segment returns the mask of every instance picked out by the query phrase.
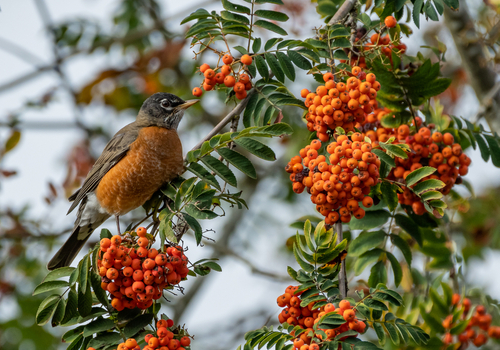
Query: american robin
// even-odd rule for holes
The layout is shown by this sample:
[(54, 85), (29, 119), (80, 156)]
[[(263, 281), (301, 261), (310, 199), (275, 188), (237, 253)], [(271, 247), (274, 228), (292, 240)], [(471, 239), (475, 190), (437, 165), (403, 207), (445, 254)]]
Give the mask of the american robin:
[(87, 176), (81, 188), (68, 199), (73, 202), (69, 210), (68, 214), (79, 205), (77, 216), (72, 234), (46, 266), (51, 270), (70, 265), (94, 230), (112, 215), (119, 217), (142, 205), (165, 183), (170, 181), (183, 172), (183, 163), (182, 146), (176, 130), (185, 110), (199, 100), (185, 101), (171, 93), (155, 93), (144, 102), (135, 121), (118, 131), (109, 142)]

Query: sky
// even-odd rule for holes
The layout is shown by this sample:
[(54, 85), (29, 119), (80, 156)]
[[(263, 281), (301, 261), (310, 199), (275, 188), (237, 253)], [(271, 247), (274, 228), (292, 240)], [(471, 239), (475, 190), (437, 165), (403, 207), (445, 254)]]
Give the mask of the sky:
[[(48, 210), (43, 198), (48, 192), (47, 182), (61, 183), (65, 175), (64, 159), (69, 149), (82, 135), (78, 129), (67, 128), (56, 130), (24, 130), (20, 143), (2, 162), (2, 168), (18, 170), (18, 175), (8, 179), (0, 179), (0, 206), (22, 207), (29, 202), (31, 215), (38, 217), (48, 216), (51, 222), (49, 229), (71, 226), (75, 214), (66, 217), (68, 202), (58, 201)], [(251, 274), (247, 266), (238, 261), (225, 259), (222, 263), (223, 272), (211, 277), (202, 296), (192, 304), (182, 321), (195, 334), (206, 330), (207, 322), (228, 322), (237, 310), (249, 313), (259, 305), (267, 305), (271, 315), (277, 316), (276, 297), (283, 292), (286, 284)], [(0, 85), (34, 70), (51, 62), (53, 54), (33, 0), (0, 1)], [(285, 275), (287, 264), (295, 264), (278, 249), (286, 235), (294, 233), (288, 229), (277, 232), (282, 227), (290, 225), (289, 215), (279, 215), (283, 209), (272, 198), (271, 192), (268, 197), (256, 198), (250, 205), (250, 209), (238, 227), (246, 233), (242, 236), (249, 247), (242, 254), (253, 259), (260, 268)], [(46, 0), (54, 23), (76, 17), (91, 17), (105, 24), (118, 1), (78, 0)], [(0, 123), (11, 113), (16, 113), (26, 101), (38, 97), (50, 88), (59, 84), (57, 74), (50, 72), (8, 91), (0, 91)], [(76, 57), (63, 66), (73, 86), (82, 86), (105, 66), (120, 64), (120, 55), (103, 56), (98, 53), (84, 59)], [(73, 111), (70, 97), (64, 93), (57, 93), (57, 99), (46, 108), (39, 110), (32, 109), (23, 114), (23, 121), (28, 122), (40, 121), (73, 122)], [(471, 152), (470, 157), (476, 160), (466, 178), (474, 184), (477, 194), (491, 186), (500, 184), (499, 172), (490, 162), (486, 164), (480, 160), (479, 152)], [(495, 268), (500, 262), (499, 254), (488, 254), (488, 264), (477, 262), (478, 273), (471, 275), (472, 282), (483, 284), (491, 294), (500, 299), (500, 280), (493, 280), (487, 277), (495, 274)], [(110, 111), (97, 107), (86, 109), (84, 119), (88, 122), (99, 123), (115, 130), (132, 121), (134, 116), (119, 118)], [(174, 14), (194, 10), (201, 1), (165, 1), (168, 14)], [(5, 38), (38, 57), (34, 64), (3, 50), (6, 46)], [(475, 98), (470, 91), (457, 109), (472, 117), (479, 107)], [(274, 205), (277, 209), (271, 232), (266, 232), (257, 219), (263, 215), (269, 216), (268, 208)], [(210, 255), (208, 248), (193, 248), (190, 258), (195, 260)], [(181, 130), (181, 138), (184, 143), (184, 149), (188, 150), (196, 143), (195, 139), (186, 135), (186, 130)], [(311, 206), (302, 201), (296, 209), (305, 213), (312, 213)], [(7, 134), (6, 129), (0, 127), (0, 140), (4, 140)], [(177, 26), (179, 16), (169, 25)], [(448, 45), (453, 55), (453, 49), (448, 37)], [(187, 112), (186, 118), (195, 118)], [(272, 182), (263, 185), (273, 186)]]

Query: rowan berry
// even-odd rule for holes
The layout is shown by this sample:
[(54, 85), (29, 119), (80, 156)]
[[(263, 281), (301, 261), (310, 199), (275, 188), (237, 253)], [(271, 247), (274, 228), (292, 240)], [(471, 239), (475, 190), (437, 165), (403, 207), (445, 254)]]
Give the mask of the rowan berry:
[(203, 73), (211, 67), (207, 64), (205, 63), (201, 65), (200, 68), (200, 72)]
[(229, 54), (225, 54), (222, 58), (223, 63), (227, 65), (231, 64), (233, 61), (233, 57)]
[(235, 86), (236, 82), (235, 78), (233, 76), (229, 76), (229, 75), (224, 78), (224, 85), (227, 87), (231, 87)]
[(247, 66), (252, 64), (252, 57), (247, 54), (246, 54), (242, 56), (240, 60), (244, 65), (248, 65)]

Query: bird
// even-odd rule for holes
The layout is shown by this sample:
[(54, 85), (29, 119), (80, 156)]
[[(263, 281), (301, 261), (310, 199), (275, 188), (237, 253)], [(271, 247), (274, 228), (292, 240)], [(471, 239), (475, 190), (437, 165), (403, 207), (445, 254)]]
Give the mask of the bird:
[(119, 229), (119, 217), (142, 205), (164, 184), (172, 180), (183, 172), (184, 166), (181, 142), (177, 133), (177, 129), (186, 109), (200, 100), (185, 101), (172, 93), (160, 92), (154, 94), (145, 100), (135, 120), (118, 131), (109, 141), (89, 172), (80, 189), (68, 198), (72, 202), (68, 214), (78, 206), (77, 216), (72, 233), (64, 244), (48, 263), (47, 268), (51, 270), (70, 265), (94, 230), (110, 217), (115, 215)]

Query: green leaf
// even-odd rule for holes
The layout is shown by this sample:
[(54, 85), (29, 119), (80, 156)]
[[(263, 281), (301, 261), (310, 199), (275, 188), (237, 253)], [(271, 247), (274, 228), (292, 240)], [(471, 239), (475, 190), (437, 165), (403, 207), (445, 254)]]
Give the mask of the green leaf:
[(67, 322), (72, 318), (78, 315), (77, 306), (78, 308), (78, 296), (76, 292), (72, 289), (70, 289), (68, 293), (68, 296), (66, 304), (65, 313), (63, 318), (61, 322), (61, 324), (63, 324)]
[(274, 55), (269, 53), (265, 53), (265, 58), (271, 70), (276, 77), (280, 82), (284, 82), (285, 78), (284, 72), (283, 71), (280, 66), (278, 61)]
[(92, 310), (92, 296), (90, 287), (90, 283), (87, 283), (87, 287), (84, 292), (81, 285), (78, 285), (78, 311), (81, 316), (84, 317), (90, 314)]
[(184, 219), (192, 230), (194, 231), (197, 244), (198, 245), (200, 244), (202, 237), (202, 230), (201, 226), (196, 219), (191, 216), (190, 215), (185, 213), (180, 213), (182, 214)]
[[(380, 283), (386, 284), (387, 282), (387, 274), (385, 266), (383, 261), (379, 261), (372, 267), (368, 281), (368, 285), (373, 288), (374, 288)], [(374, 299), (368, 299), (365, 301), (365, 305), (369, 307), (377, 309), (378, 308), (369, 304), (373, 303), (377, 304)], [(377, 302), (385, 306), (383, 303), (376, 301)]]
[(268, 106), (264, 115), (264, 117), (262, 123), (263, 125), (267, 125), (271, 120), (273, 118), (274, 110), (275, 112), (275, 107), (271, 105), (272, 106)]
[(202, 8), (200, 8), (193, 12), (188, 16), (182, 20), (181, 25), (186, 23), (195, 19), (212, 17), (212, 16), (209, 12)]
[(221, 11), (221, 15), (223, 19), (230, 21), (233, 21), (245, 24), (249, 24), (250, 23), (247, 17), (245, 16), (240, 15), (227, 11)]
[(351, 230), (368, 230), (382, 225), (386, 223), (390, 216), (391, 216), (389, 212), (385, 210), (375, 210), (373, 211), (366, 211), (364, 218), (359, 220), (354, 218), (350, 221), (349, 226)]
[[(259, 99), (259, 94), (255, 93), (253, 94), (252, 94), (248, 101), (247, 105), (243, 114), (243, 123), (246, 129), (247, 128), (251, 126), (251, 124), (252, 116), (256, 106)], [(268, 72), (266, 67), (265, 72)], [(256, 62), (257, 62), (257, 55), (255, 63)], [(262, 59), (261, 57), (262, 61), (265, 61)]]
[(221, 156), (238, 169), (251, 178), (255, 179), (257, 178), (256, 171), (254, 167), (250, 161), (244, 156), (239, 153), (228, 148), (220, 148), (216, 150)]
[(372, 152), (376, 154), (380, 160), (390, 166), (391, 168), (396, 166), (395, 163), (394, 159), (392, 158), (383, 151), (378, 149), (373, 149)]
[(296, 260), (301, 268), (305, 271), (310, 273), (314, 271), (314, 267), (303, 260), (303, 259), (300, 255), (297, 246), (297, 244), (294, 244), (293, 247), (293, 252)]
[(387, 204), (388, 208), (391, 212), (395, 210), (398, 204), (398, 199), (397, 192), (398, 186), (390, 183), (384, 180), (381, 184), (381, 190), (384, 201)]
[(256, 26), (272, 31), (276, 33), (284, 36), (289, 34), (284, 30), (284, 29), (277, 25), (273, 23), (263, 20), (258, 20), (253, 24)]
[(417, 184), (412, 188), (413, 192), (419, 195), (426, 191), (438, 189), (445, 187), (445, 183), (440, 180), (436, 179), (429, 179), (424, 181)]
[(401, 266), (399, 262), (393, 254), (389, 252), (386, 252), (387, 256), (391, 264), (393, 270), (395, 286), (398, 287), (401, 282), (403, 274)]
[(295, 51), (291, 50), (288, 50), (287, 53), (292, 62), (299, 68), (303, 69), (304, 70), (310, 70), (312, 67), (311, 62), (300, 54)]
[(59, 301), (53, 315), (51, 323), (52, 327), (55, 327), (60, 324), (64, 316), (66, 304), (66, 300), (62, 298)]
[(260, 158), (265, 160), (272, 161), (276, 160), (276, 157), (273, 151), (267, 146), (260, 142), (253, 139), (244, 137), (245, 138), (235, 139), (234, 141), (237, 145), (242, 147), (251, 153)]
[(348, 252), (350, 256), (358, 256), (364, 253), (368, 250), (377, 246), (384, 242), (386, 235), (385, 231), (379, 230), (381, 231), (365, 231), (361, 232), (357, 238), (353, 240), (349, 247)]
[(220, 192), (221, 188), (218, 182), (214, 176), (207, 171), (204, 167), (197, 163), (191, 163), (187, 168), (190, 172), (197, 176), (202, 180), (213, 186), (219, 190)]
[(44, 277), (44, 282), (46, 282), (56, 280), (60, 278), (70, 276), (71, 274), (75, 269), (74, 267), (62, 267), (55, 270), (49, 272), (45, 278)]
[(412, 219), (407, 216), (400, 214), (395, 215), (396, 224), (399, 226), (414, 238), (417, 243), (421, 246), (423, 245), (422, 235), (419, 227)]
[(280, 65), (282, 69), (285, 74), (291, 81), (295, 81), (295, 70), (291, 60), (287, 55), (282, 52), (277, 52), (276, 54)]
[(483, 160), (486, 162), (488, 161), (490, 156), (490, 152), (488, 147), (482, 135), (478, 133), (474, 133), (475, 138), (479, 147)]
[(430, 1), (428, 1), (425, 6), (425, 8), (424, 10), (426, 14), (431, 20), (435, 21), (439, 21), (439, 17), (434, 7)]
[(138, 316), (132, 320), (133, 321), (128, 322), (123, 331), (126, 337), (129, 338), (133, 337), (136, 334), (142, 329), (149, 325), (153, 320), (154, 315), (152, 314), (144, 314)]
[(253, 43), (252, 46), (252, 50), (255, 54), (256, 53), (260, 50), (261, 46), (261, 38), (255, 38)]
[(105, 291), (102, 289), (101, 284), (101, 278), (99, 275), (92, 271), (90, 275), (90, 279), (91, 285), (94, 291), (95, 296), (96, 296), (99, 301), (103, 306), (107, 306), (108, 302), (108, 300)]
[(237, 187), (237, 181), (235, 176), (232, 172), (227, 166), (217, 159), (209, 155), (207, 155), (200, 159), (206, 166), (214, 172), (226, 182), (232, 186)]
[(53, 294), (44, 299), (41, 304), (40, 304), (36, 314), (36, 321), (37, 325), (42, 326), (48, 323), (48, 322), (54, 313), (61, 298), (58, 294)]
[(87, 289), (87, 285), (89, 273), (90, 261), (90, 257), (88, 253), (83, 259), (81, 262), (80, 268), (79, 279), (80, 286), (83, 290)]
[(429, 166), (425, 166), (411, 172), (405, 179), (407, 187), (411, 186), (419, 181), (425, 177), (426, 177), (433, 174), (436, 170), (435, 168)]
[(491, 159), (494, 166), (499, 167), (500, 167), (500, 147), (497, 139), (494, 137), (490, 135), (484, 135), (485, 138), (488, 144), (490, 149)]
[(10, 151), (16, 147), (20, 140), (21, 136), (21, 134), (18, 130), (14, 130), (10, 136), (5, 143), (5, 145), (3, 151), (4, 154)]
[(226, 10), (250, 15), (251, 12), (250, 9), (244, 6), (237, 4), (232, 3), (227, 0), (221, 0), (223, 6)]
[(265, 44), (264, 50), (267, 51), (268, 51), (278, 43), (282, 41), (284, 39), (280, 38), (270, 38)]
[(392, 154), (393, 155), (404, 159), (408, 158), (408, 156), (406, 152), (402, 149), (400, 145), (386, 144), (382, 142), (380, 142), (379, 145), (386, 150), (388, 154)]
[(270, 79), (269, 78), (269, 72), (268, 67), (266, 62), (262, 56), (255, 56), (255, 64), (258, 71), (261, 76), (266, 80)]
[(441, 192), (437, 191), (430, 191), (423, 193), (421, 196), (422, 200), (427, 201), (435, 199), (439, 199), (443, 197), (443, 195)]
[[(188, 204), (185, 208), (186, 212), (190, 215), (197, 219), (213, 219), (217, 217), (218, 217), (218, 215), (212, 211), (207, 209), (200, 209), (196, 207), (196, 206), (192, 204)], [(172, 232), (173, 234), (173, 229)]]
[(412, 258), (412, 254), (411, 249), (409, 245), (406, 240), (397, 235), (391, 234), (391, 240), (394, 245), (400, 249), (408, 265), (411, 267)]
[(385, 251), (381, 249), (376, 248), (376, 249), (371, 250), (364, 253), (356, 259), (354, 266), (354, 271), (356, 276), (357, 275), (361, 274), (366, 267), (371, 264), (377, 261), (380, 257), (382, 253), (385, 253)]
[(275, 21), (286, 22), (289, 18), (285, 13), (281, 12), (265, 10), (258, 10), (255, 12), (255, 16), (256, 16), (268, 19)]
[(254, 123), (255, 125), (259, 125), (259, 121), (262, 110), (266, 103), (266, 99), (264, 98), (263, 98), (258, 101), (258, 102), (254, 112)]
[(99, 318), (87, 324), (84, 329), (83, 336), (87, 337), (99, 332), (110, 330), (114, 329), (115, 325), (115, 323), (110, 319), (105, 319)]
[(374, 329), (378, 338), (379, 342), (379, 344), (383, 346), (385, 344), (386, 340), (386, 335), (383, 327), (380, 323), (374, 322), (373, 322), (372, 326)]
[(420, 18), (420, 13), (422, 9), (423, 5), (423, 0), (415, 0), (413, 8), (413, 12), (412, 14), (413, 20), (418, 29), (420, 24), (419, 20)]
[(69, 286), (69, 283), (65, 281), (48, 281), (40, 284), (36, 287), (32, 294), (33, 296), (36, 295), (50, 291), (57, 289), (63, 288)]

